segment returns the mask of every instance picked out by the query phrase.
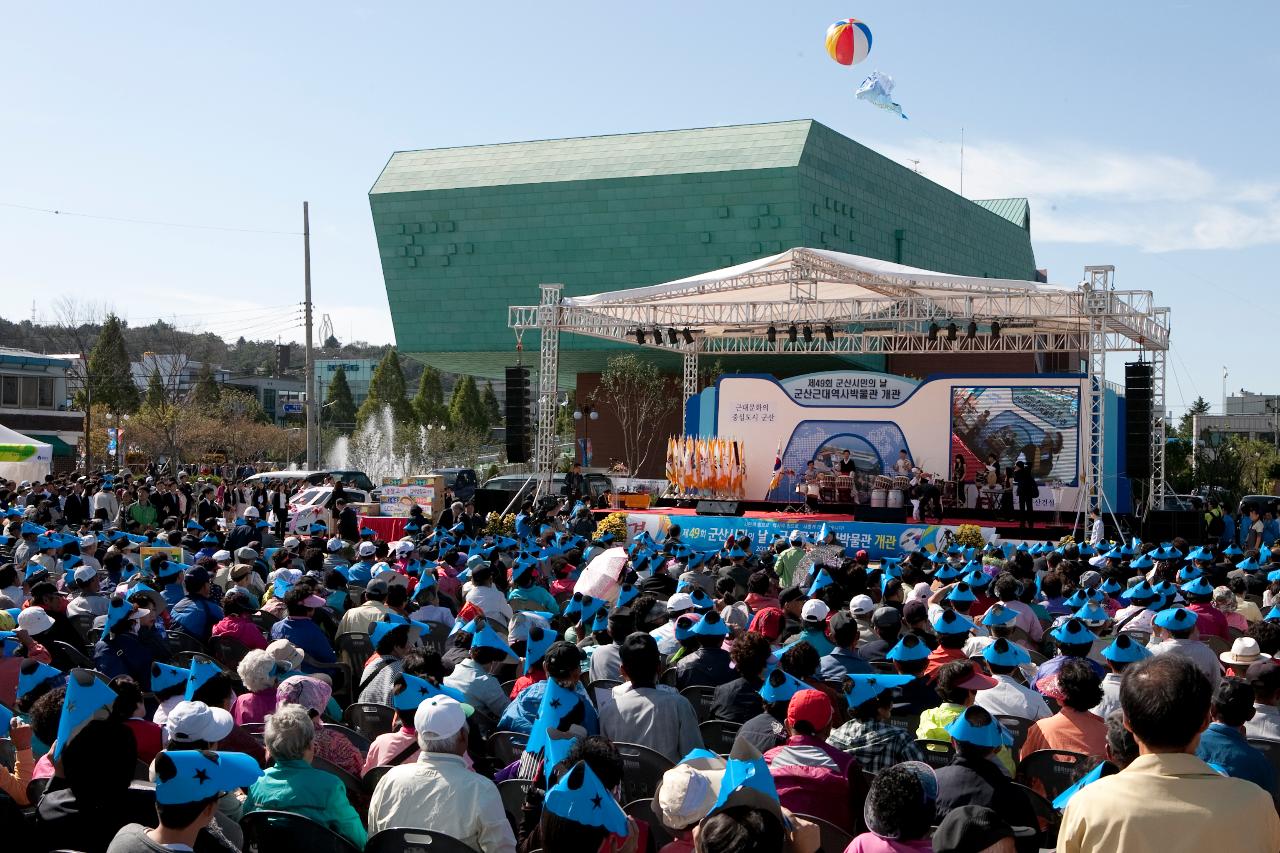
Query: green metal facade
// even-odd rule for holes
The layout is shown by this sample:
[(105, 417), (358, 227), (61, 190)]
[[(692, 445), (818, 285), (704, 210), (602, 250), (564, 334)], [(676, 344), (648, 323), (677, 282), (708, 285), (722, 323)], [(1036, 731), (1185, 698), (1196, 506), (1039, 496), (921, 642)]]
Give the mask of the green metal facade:
[[(560, 282), (568, 296), (654, 284), (802, 246), (824, 247), (947, 272), (1031, 279), (1036, 267), (1027, 229), (939, 186), (818, 123), (793, 122), (396, 153), (370, 192), (370, 204), (398, 346), (401, 351), (447, 371), (494, 377), (514, 361), (515, 340), (507, 325), (507, 305), (537, 303), (539, 283)], [(570, 386), (575, 373), (600, 371), (610, 343), (583, 337), (561, 336), (561, 379)], [(828, 368), (807, 357), (782, 366), (776, 357), (766, 365), (735, 358), (730, 369), (786, 373)], [(525, 335), (526, 363), (536, 363), (537, 335)], [(678, 371), (675, 356), (654, 355)]]

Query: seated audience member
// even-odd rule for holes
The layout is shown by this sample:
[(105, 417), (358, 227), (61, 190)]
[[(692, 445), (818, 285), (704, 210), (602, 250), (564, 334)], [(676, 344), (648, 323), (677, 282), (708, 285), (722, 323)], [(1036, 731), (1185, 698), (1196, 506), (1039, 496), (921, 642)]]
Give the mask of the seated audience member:
[[(304, 652), (306, 656), (319, 663), (328, 664), (336, 662), (337, 658), (333, 647), (328, 638), (315, 620), (315, 610), (325, 605), (324, 599), (314, 593), (311, 587), (300, 583), (285, 594), (284, 603), (287, 610), (287, 617), (271, 626), (271, 636), (273, 640), (286, 639)], [(308, 662), (304, 661), (301, 670), (308, 673), (315, 670)]]
[(763, 674), (772, 652), (769, 642), (759, 634), (748, 632), (740, 635), (734, 640), (730, 652), (731, 661), (739, 677), (716, 688), (711, 707), (714, 719), (743, 724), (760, 713), (760, 691), (764, 683)]
[[(937, 740), (945, 742), (950, 740), (949, 727), (965, 709), (975, 704), (977, 692), (995, 686), (996, 681), (978, 670), (971, 661), (951, 661), (938, 671), (937, 677), (938, 693), (943, 702), (936, 708), (927, 710), (921, 714), (916, 736), (920, 740)], [(1014, 767), (1013, 756), (1007, 747), (1002, 747), (997, 754), (998, 759), (1012, 775)]]
[(235, 588), (227, 593), (222, 600), (223, 618), (213, 625), (211, 637), (228, 637), (249, 649), (266, 649), (267, 641), (258, 625), (252, 621), (251, 616), (257, 609), (258, 603), (252, 593), (242, 588)]
[(360, 703), (390, 705), (390, 698), (395, 677), (402, 671), (402, 660), (409, 653), (411, 646), (411, 627), (408, 623), (376, 622), (370, 628), (370, 638), (374, 646), (375, 655), (366, 663), (358, 679), (356, 693)]
[(322, 716), (332, 694), (332, 689), (328, 682), (316, 677), (300, 675), (287, 678), (277, 686), (277, 708), (290, 704), (301, 705), (308, 713), (316, 728), (313, 744), (313, 754), (359, 777), (365, 758), (346, 736), (324, 726)]
[(237, 725), (262, 723), (276, 709), (277, 697), (277, 687), (282, 668), (280, 662), (264, 650), (255, 649), (249, 652), (237, 666), (237, 672), (247, 692), (237, 696), (230, 711)]
[(1147, 647), (1153, 655), (1176, 654), (1187, 658), (1197, 665), (1215, 687), (1223, 669), (1217, 655), (1207, 644), (1192, 636), (1197, 630), (1197, 615), (1191, 610), (1179, 606), (1158, 612), (1155, 617), (1152, 641)]
[(1059, 851), (1123, 851), (1127, 853), (1167, 853), (1172, 850), (1211, 850), (1221, 848), (1228, 826), (1232, 853), (1271, 853), (1280, 848), (1280, 820), (1269, 794), (1245, 780), (1224, 778), (1193, 754), (1200, 736), (1209, 723), (1213, 690), (1211, 682), (1192, 660), (1179, 654), (1161, 654), (1133, 665), (1126, 673), (1121, 686), (1121, 704), (1126, 724), (1138, 742), (1141, 754), (1121, 772), (1087, 785), (1070, 798), (1058, 833)]
[(368, 831), (371, 836), (386, 828), (428, 829), (445, 834), (482, 853), (515, 853), (516, 841), (497, 789), (491, 780), (468, 769), (463, 757), (467, 752), (469, 731), (464, 711), (459, 702), (439, 694), (424, 700), (415, 712), (414, 723), (421, 753), (417, 761), (393, 767), (379, 782), (373, 793), (368, 812)]
[(1029, 835), (1034, 835), (1036, 831), (1033, 827), (1012, 827), (993, 809), (975, 805), (968, 805), (951, 810), (934, 831), (931, 840), (933, 853), (1014, 853)]
[[(868, 660), (861, 656), (858, 646), (860, 633), (856, 619), (843, 610), (831, 618), (832, 651), (820, 658), (819, 677), (825, 681), (840, 681), (845, 675), (870, 674), (872, 670)], [(877, 626), (877, 631), (884, 630), (893, 634), (895, 641), (900, 620), (897, 609), (881, 606), (872, 616), (873, 625), (878, 617), (883, 623), (892, 620), (892, 627)], [(878, 660), (884, 660), (882, 652)]]
[[(212, 821), (224, 796), (251, 785), (263, 772), (249, 757), (239, 753), (221, 753), (204, 750), (181, 750), (160, 752), (155, 761), (155, 810), (152, 818), (158, 819), (158, 826), (149, 830), (145, 823), (129, 823), (119, 830), (107, 849), (107, 853), (152, 853), (210, 848), (198, 841), (217, 829)], [(234, 850), (238, 846), (223, 837), (217, 843)]]
[(588, 682), (603, 680), (621, 681), (620, 670), (620, 642), (635, 630), (634, 618), (631, 610), (626, 606), (616, 608), (608, 614), (608, 642), (595, 647), (590, 656)]
[(932, 627), (938, 639), (938, 646), (929, 654), (928, 663), (924, 671), (924, 676), (936, 679), (938, 671), (948, 663), (965, 660), (964, 646), (975, 626), (973, 622), (965, 616), (953, 610), (944, 610), (932, 623)]
[[(585, 715), (582, 725), (589, 735), (599, 734), (599, 720), (595, 708), (582, 684), (582, 665), (586, 656), (579, 647), (566, 641), (556, 641), (546, 651), (543, 661), (548, 677), (566, 690), (571, 690), (585, 700)], [(548, 685), (545, 680), (530, 685), (520, 692), (502, 713), (497, 727), (501, 730), (529, 734), (539, 714)]]
[(691, 629), (692, 635), (697, 638), (698, 648), (694, 653), (683, 658), (677, 666), (677, 684), (680, 691), (692, 686), (718, 687), (731, 681), (736, 677), (732, 667), (730, 653), (721, 648), (729, 632), (729, 627), (715, 610), (705, 614)]
[(857, 763), (852, 756), (827, 743), (834, 711), (826, 694), (813, 690), (801, 690), (789, 702), (786, 722), (789, 735), (786, 743), (764, 754), (783, 806), (791, 811), (822, 818), (839, 826), (850, 825), (855, 817), (854, 806), (865, 798), (861, 773), (856, 774), (857, 790), (851, 790), (850, 771)]
[(137, 760), (148, 765), (163, 748), (164, 729), (146, 718), (143, 691), (129, 676), (119, 676), (111, 681), (110, 685), (117, 694), (117, 698), (112, 710), (111, 718), (121, 722), (133, 733), (137, 748)]
[(1044, 699), (1039, 693), (1019, 683), (1013, 676), (1022, 666), (1031, 663), (1031, 658), (1022, 647), (1005, 638), (998, 638), (983, 649), (982, 656), (992, 676), (997, 681), (996, 685), (977, 694), (975, 703), (995, 715), (1014, 716), (1033, 721), (1048, 717), (1052, 714)]
[(882, 770), (872, 782), (865, 805), (864, 816), (868, 831), (857, 836), (845, 849), (845, 853), (929, 853), (932, 849), (928, 836), (935, 818), (938, 784), (934, 771), (923, 762), (907, 762)]
[[(216, 665), (208, 664), (197, 659), (192, 661), (192, 675), (187, 689), (195, 702), (202, 702), (210, 708), (225, 711), (228, 718), (235, 696), (230, 676), (218, 670)], [(232, 719), (231, 730), (219, 738), (218, 748), (223, 751), (241, 752), (251, 756), (262, 766), (266, 765), (265, 753), (260, 743), (247, 733)], [(192, 683), (199, 685), (193, 688)]]
[(1102, 650), (1101, 655), (1105, 659), (1108, 671), (1101, 683), (1102, 699), (1092, 710), (1094, 714), (1104, 719), (1112, 712), (1120, 709), (1119, 694), (1123, 672), (1132, 664), (1151, 656), (1146, 648), (1125, 634), (1120, 634), (1107, 646)]
[[(26, 660), (33, 660), (47, 665), (52, 664), (52, 657), (44, 646), (36, 641), (24, 630), (20, 630), (13, 636), (0, 641), (0, 704), (13, 709), (17, 696), (17, 685), (21, 667)], [(19, 648), (25, 649), (25, 655), (20, 656), (16, 653)]]
[(359, 850), (364, 846), (367, 836), (359, 816), (348, 800), (342, 781), (333, 774), (313, 767), (315, 727), (307, 711), (299, 705), (289, 705), (275, 711), (267, 720), (264, 731), (264, 742), (273, 764), (250, 788), (243, 805), (243, 815), (262, 809), (290, 812), (307, 818), (345, 837)]
[(627, 682), (612, 690), (612, 702), (606, 702), (600, 710), (601, 734), (612, 740), (638, 744), (652, 748), (675, 763), (692, 750), (703, 746), (695, 711), (688, 700), (671, 687), (657, 684), (659, 659), (657, 643), (650, 635), (637, 632), (625, 638), (621, 651), (621, 671)]
[[(871, 622), (875, 635), (856, 649), (856, 656), (865, 662), (876, 662), (885, 660), (888, 651), (896, 645), (901, 635), (903, 624), (899, 608), (882, 606), (873, 611)], [(832, 619), (832, 632), (837, 645), (841, 645), (840, 638), (835, 636), (838, 619)], [(871, 672), (870, 667), (863, 671), (846, 665), (846, 673)]]
[(547, 768), (548, 788), (538, 822), (521, 835), (521, 849), (567, 850), (593, 850), (648, 849), (648, 825), (641, 826), (624, 813), (612, 793), (618, 789), (623, 777), (623, 761), (616, 748), (604, 737), (586, 737), (574, 742), (567, 756), (552, 768)]
[(664, 774), (653, 796), (652, 809), (657, 820), (674, 836), (673, 840), (661, 848), (657, 853), (694, 853), (693, 833), (697, 824), (709, 814), (718, 797), (720, 783), (725, 765), (724, 759), (718, 756), (708, 755), (696, 758), (687, 758)]
[(1280, 665), (1272, 659), (1250, 665), (1246, 671), (1245, 676), (1254, 689), (1255, 695), (1254, 705), (1255, 715), (1244, 724), (1247, 737), (1280, 741), (1280, 693)]
[[(990, 713), (980, 706), (970, 706), (947, 729), (957, 754), (950, 765), (936, 770), (938, 793), (936, 821), (940, 822), (953, 809), (972, 805), (990, 807), (1011, 826), (1038, 828), (1039, 824), (1031, 803), (1022, 789), (1015, 785), (995, 759), (997, 751), (1006, 745), (1006, 732)], [(1017, 845), (1020, 853), (1034, 853), (1039, 848), (1033, 837)]]
[[(363, 766), (362, 775), (367, 774), (377, 766), (396, 766), (415, 761), (419, 753), (416, 731), (413, 727), (413, 715), (423, 698), (440, 693), (458, 698), (461, 694), (448, 687), (440, 687), (437, 682), (426, 677), (403, 672), (396, 678), (392, 706), (395, 710), (392, 731), (378, 735), (371, 744)], [(409, 664), (414, 664), (419, 656), (415, 653), (405, 660)], [(464, 704), (464, 711), (469, 711), (470, 706)]]
[(929, 661), (930, 648), (917, 634), (909, 634), (903, 636), (893, 648), (886, 654), (886, 660), (892, 662), (897, 673), (912, 676), (912, 680), (898, 688), (898, 712), (905, 716), (915, 716), (930, 708), (936, 707), (941, 701), (931, 681), (923, 675)]
[(477, 624), (477, 629), (471, 641), (469, 652), (466, 658), (457, 662), (453, 670), (445, 680), (445, 684), (456, 689), (464, 694), (469, 704), (496, 719), (501, 717), (510, 701), (493, 672), (498, 666), (515, 657), (514, 653), (501, 637), (487, 624)]
[(1216, 688), (1211, 706), (1212, 721), (1202, 734), (1196, 752), (1198, 758), (1226, 771), (1227, 775), (1253, 782), (1276, 798), (1278, 793), (1276, 770), (1266, 755), (1248, 743), (1244, 732), (1246, 724), (1255, 714), (1255, 694), (1252, 685), (1244, 678), (1228, 677), (1221, 680)]
[(1035, 722), (1029, 729), (1021, 750), (1023, 758), (1038, 750), (1058, 749), (1096, 756), (1105, 755), (1106, 727), (1104, 720), (1090, 712), (1103, 698), (1099, 678), (1086, 662), (1072, 659), (1065, 662), (1057, 672), (1057, 687), (1062, 696), (1060, 710), (1052, 716)]
[(921, 761), (923, 757), (914, 741), (914, 733), (890, 722), (894, 706), (896, 689), (912, 676), (874, 675), (850, 676), (845, 682), (844, 693), (850, 712), (850, 720), (832, 732), (827, 740), (831, 745), (852, 755), (866, 773), (875, 774), (888, 767), (907, 761)]
[(1084, 660), (1096, 673), (1100, 680), (1105, 674), (1102, 666), (1088, 657), (1096, 637), (1080, 619), (1070, 618), (1063, 622), (1052, 630), (1049, 635), (1057, 645), (1057, 655), (1039, 665), (1029, 685), (1043, 695), (1061, 701), (1061, 694), (1057, 686), (1057, 672), (1068, 659)]

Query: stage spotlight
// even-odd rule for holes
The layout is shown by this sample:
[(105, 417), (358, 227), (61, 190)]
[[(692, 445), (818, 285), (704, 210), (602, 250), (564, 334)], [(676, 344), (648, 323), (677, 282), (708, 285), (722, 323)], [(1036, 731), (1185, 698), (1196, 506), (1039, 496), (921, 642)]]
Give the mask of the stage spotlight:
[(658, 328), (653, 328), (652, 334), (655, 344), (662, 345), (663, 341), (663, 336), (661, 330)]
[(930, 324), (928, 331), (928, 340), (932, 342), (937, 340), (940, 329), (936, 322)]
[(776, 327), (771, 325), (767, 330), (767, 339), (770, 344), (776, 343), (777, 333)]
[(990, 335), (992, 340), (995, 341), (999, 340), (1001, 331), (1001, 326), (999, 322), (995, 320), (993, 320), (990, 327)]
[(637, 344), (644, 345), (646, 341), (644, 329), (640, 328), (636, 328), (634, 332)]
[(669, 327), (668, 332), (668, 340), (671, 345), (676, 345), (678, 341), (678, 333), (674, 327)]
[(958, 332), (958, 328), (956, 323), (953, 321), (948, 324), (946, 328), (947, 334), (947, 339), (953, 343), (957, 338)]
[(797, 343), (798, 331), (795, 324), (791, 324), (788, 328), (787, 332), (790, 343)]
[(976, 321), (971, 320), (967, 327), (967, 339), (972, 340), (977, 336), (978, 328)]
[(830, 324), (826, 324), (823, 329), (824, 337), (828, 343), (834, 343), (834, 329)]
[(683, 340), (686, 345), (692, 345), (694, 342), (694, 338), (689, 328), (685, 327), (682, 331)]
[(806, 343), (811, 343), (813, 338), (813, 328), (809, 325), (805, 325), (802, 329), (803, 336)]

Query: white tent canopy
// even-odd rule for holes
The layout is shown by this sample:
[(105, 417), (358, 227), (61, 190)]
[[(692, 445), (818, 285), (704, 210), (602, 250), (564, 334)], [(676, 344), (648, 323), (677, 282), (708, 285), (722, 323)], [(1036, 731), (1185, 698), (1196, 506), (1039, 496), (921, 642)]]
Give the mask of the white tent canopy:
[(43, 479), (50, 473), (52, 464), (52, 446), (24, 435), (0, 424), (0, 479), (17, 481)]

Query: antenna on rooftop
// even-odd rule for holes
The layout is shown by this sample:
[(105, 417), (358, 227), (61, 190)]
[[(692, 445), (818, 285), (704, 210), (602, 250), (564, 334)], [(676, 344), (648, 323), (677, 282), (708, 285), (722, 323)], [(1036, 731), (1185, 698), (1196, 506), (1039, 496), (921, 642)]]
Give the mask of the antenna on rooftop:
[(917, 174), (919, 174), (919, 163), (922, 162), (918, 159), (914, 159), (908, 158), (908, 162), (912, 163), (913, 171)]

